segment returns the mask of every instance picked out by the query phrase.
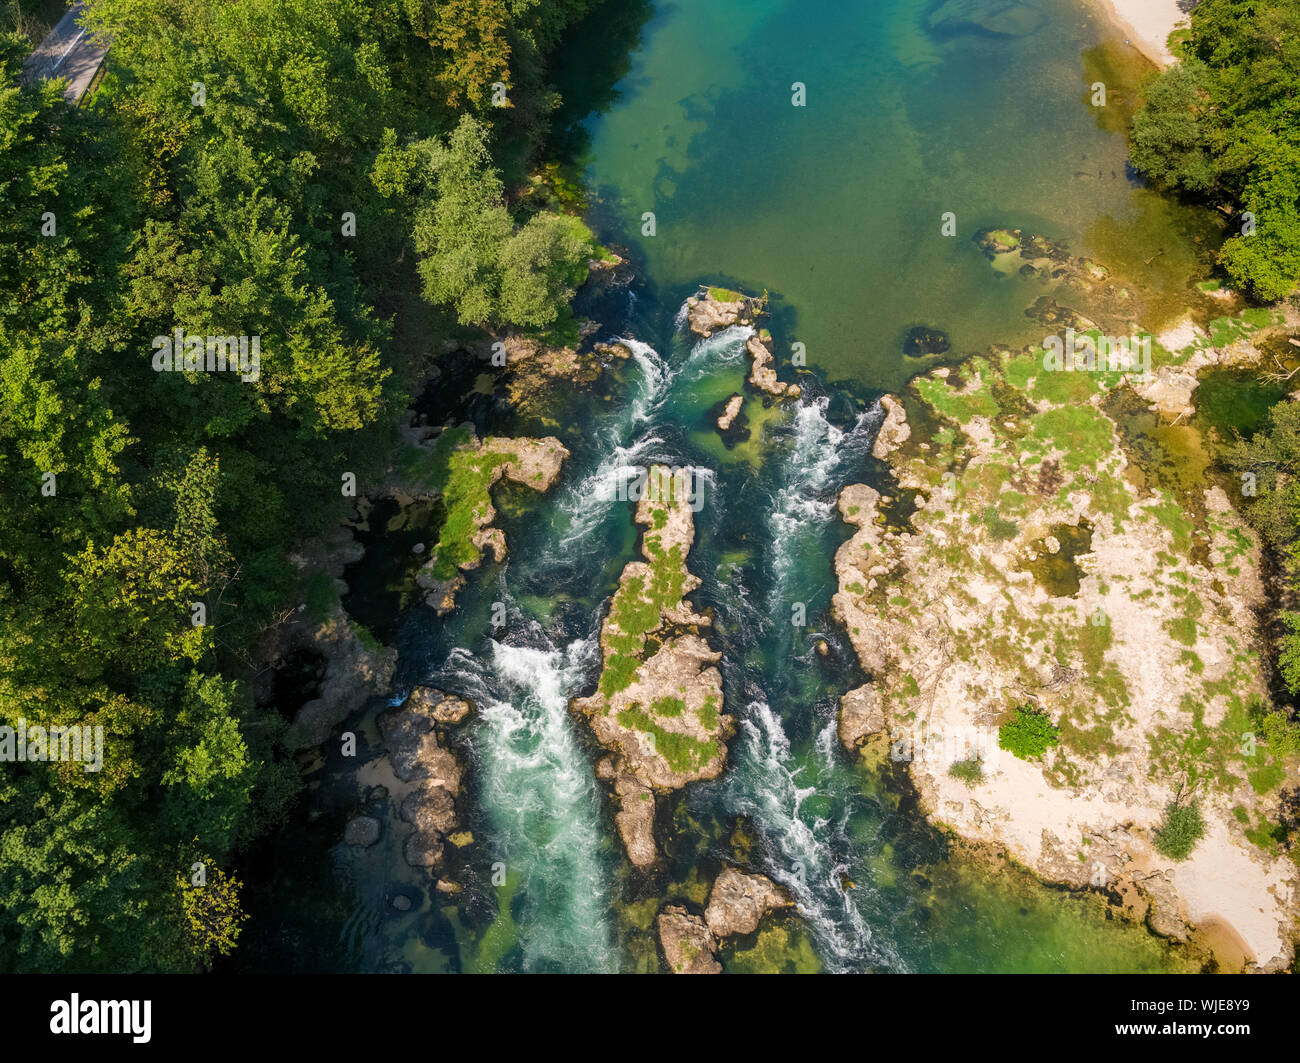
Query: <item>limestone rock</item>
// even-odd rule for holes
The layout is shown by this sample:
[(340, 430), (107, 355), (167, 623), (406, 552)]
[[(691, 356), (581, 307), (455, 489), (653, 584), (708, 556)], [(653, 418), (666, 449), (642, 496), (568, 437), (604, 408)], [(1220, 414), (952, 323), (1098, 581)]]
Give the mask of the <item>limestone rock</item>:
[(716, 939), (735, 934), (749, 934), (756, 930), (763, 915), (770, 910), (791, 907), (793, 903), (789, 897), (769, 879), (760, 874), (749, 874), (727, 867), (717, 878), (713, 884), (705, 914), (705, 922)]
[(874, 686), (868, 683), (848, 691), (841, 697), (838, 729), (840, 740), (847, 750), (854, 751), (871, 736), (884, 730), (886, 725), (885, 716)]
[(658, 928), (661, 946), (670, 971), (681, 974), (720, 974), (722, 969), (715, 957), (716, 940), (702, 918), (690, 914), (683, 907), (667, 906), (658, 917)]

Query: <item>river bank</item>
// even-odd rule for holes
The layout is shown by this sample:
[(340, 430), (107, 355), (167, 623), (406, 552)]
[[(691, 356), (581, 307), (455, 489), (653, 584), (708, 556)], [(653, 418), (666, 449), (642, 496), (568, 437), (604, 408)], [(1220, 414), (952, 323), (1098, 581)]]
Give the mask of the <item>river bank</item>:
[(1098, 10), (1122, 31), (1125, 37), (1160, 69), (1174, 64), (1175, 59), (1168, 45), (1168, 38), (1180, 24), (1186, 26), (1188, 12), (1185, 0), (1091, 0)]
[[(872, 681), (842, 701), (840, 735), (850, 749), (882, 737), (916, 782), (925, 814), (970, 842), (991, 843), (1045, 879), (1108, 894), (1119, 909), (1173, 940), (1208, 942), (1221, 969), (1284, 970), (1291, 962), (1297, 923), (1297, 866), (1259, 827), (1276, 820), (1279, 796), (1298, 779), (1295, 756), (1256, 738), (1271, 710), (1259, 544), (1233, 507), (1196, 414), (1200, 376), (1220, 366), (1257, 366), (1277, 325), (1296, 326), (1277, 312), (1249, 311), (1201, 330), (1189, 320), (1148, 342), (1155, 351), (1148, 374), (1053, 365), (1045, 348), (1002, 349), (917, 377), (901, 396), (909, 415), (876, 452), (890, 464), (894, 490), (914, 496), (905, 522), (885, 518), (880, 492), (864, 484), (840, 493), (839, 515), (856, 531), (837, 553), (835, 611)], [(1159, 841), (1171, 808), (1193, 804), (1205, 819), (1204, 837), (1181, 858), (1167, 856)], [(1042, 746), (1027, 752), (1005, 737), (1028, 720), (1042, 720)], [(1092, 324), (1075, 319), (1053, 323), (1083, 331)]]

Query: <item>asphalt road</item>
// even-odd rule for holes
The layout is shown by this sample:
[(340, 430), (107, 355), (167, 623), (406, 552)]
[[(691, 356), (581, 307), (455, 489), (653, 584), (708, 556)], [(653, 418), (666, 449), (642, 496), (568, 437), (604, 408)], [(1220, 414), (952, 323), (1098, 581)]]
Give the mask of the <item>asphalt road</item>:
[(92, 81), (102, 62), (107, 51), (106, 46), (95, 43), (78, 22), (85, 5), (77, 1), (68, 11), (32, 54), (24, 65), (24, 73), (28, 79), (64, 77), (68, 81), (64, 96), (73, 102), (79, 102)]

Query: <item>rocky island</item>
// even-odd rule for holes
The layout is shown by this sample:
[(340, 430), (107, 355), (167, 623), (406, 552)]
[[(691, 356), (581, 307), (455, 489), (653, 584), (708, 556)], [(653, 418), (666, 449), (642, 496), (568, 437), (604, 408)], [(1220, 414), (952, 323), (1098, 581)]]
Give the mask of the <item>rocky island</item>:
[(599, 742), (612, 753), (597, 766), (600, 776), (612, 782), (619, 806), (615, 821), (632, 863), (642, 869), (655, 863), (656, 851), (653, 833), (656, 792), (673, 791), (695, 780), (717, 778), (728, 754), (723, 741), (731, 732), (732, 719), (723, 712), (722, 677), (716, 666), (722, 655), (711, 649), (701, 633), (711, 625), (710, 617), (695, 613), (686, 596), (701, 583), (685, 565), (695, 535), (691, 499), (698, 497), (689, 482), (692, 471), (651, 465), (634, 517), (643, 530), (640, 560), (627, 563), (600, 633), (603, 666), (595, 694), (574, 701), (573, 708), (587, 718)]

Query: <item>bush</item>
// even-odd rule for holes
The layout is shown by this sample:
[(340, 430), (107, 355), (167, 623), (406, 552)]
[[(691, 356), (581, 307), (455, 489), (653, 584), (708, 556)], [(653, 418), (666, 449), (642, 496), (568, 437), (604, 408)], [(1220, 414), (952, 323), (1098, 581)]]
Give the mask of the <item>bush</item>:
[(999, 728), (999, 747), (1022, 759), (1028, 760), (1039, 757), (1050, 747), (1059, 743), (1059, 732), (1047, 716), (1027, 706), (1021, 706), (1016, 708), (1016, 718)]
[(948, 774), (953, 777), (962, 781), (971, 788), (983, 781), (984, 775), (982, 762), (979, 757), (973, 757), (967, 760), (955, 761), (950, 765)]
[(1158, 851), (1164, 855), (1176, 860), (1186, 859), (1204, 832), (1204, 823), (1197, 804), (1180, 805), (1172, 803), (1166, 808), (1164, 820), (1155, 835), (1155, 844)]

